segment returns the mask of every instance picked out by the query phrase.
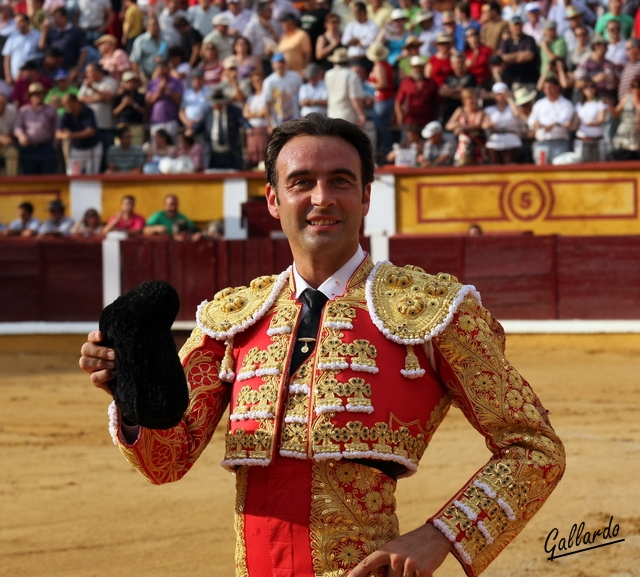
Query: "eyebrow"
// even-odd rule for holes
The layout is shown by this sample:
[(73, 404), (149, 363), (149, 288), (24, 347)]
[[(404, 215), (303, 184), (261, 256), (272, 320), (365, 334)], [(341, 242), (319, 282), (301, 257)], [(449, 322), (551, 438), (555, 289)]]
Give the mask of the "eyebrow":
[[(293, 171), (286, 175), (285, 181), (289, 181), (297, 177), (302, 176), (310, 176), (314, 172), (310, 169), (301, 169)], [(337, 168), (330, 171), (329, 170), (329, 174), (333, 176), (338, 175), (349, 175), (352, 179), (357, 180), (357, 175), (351, 170), (347, 168)]]

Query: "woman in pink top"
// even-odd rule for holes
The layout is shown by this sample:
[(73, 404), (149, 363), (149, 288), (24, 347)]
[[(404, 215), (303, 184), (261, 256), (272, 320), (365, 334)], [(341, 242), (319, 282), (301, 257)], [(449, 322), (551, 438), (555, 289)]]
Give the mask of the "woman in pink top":
[(145, 223), (145, 219), (141, 216), (134, 213), (133, 211), (135, 204), (135, 197), (127, 195), (122, 198), (120, 212), (110, 218), (108, 222), (103, 229), (103, 235), (111, 231), (125, 231), (129, 233), (141, 233)]

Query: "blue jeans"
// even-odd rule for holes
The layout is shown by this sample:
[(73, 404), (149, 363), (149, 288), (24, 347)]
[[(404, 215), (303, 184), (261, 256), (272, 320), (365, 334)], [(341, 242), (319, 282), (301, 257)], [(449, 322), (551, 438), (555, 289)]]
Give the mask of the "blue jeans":
[(394, 99), (379, 101), (374, 101), (374, 122), (376, 127), (377, 141), (376, 150), (379, 161), (385, 163), (387, 154), (392, 150), (392, 143), (391, 120), (394, 108)]

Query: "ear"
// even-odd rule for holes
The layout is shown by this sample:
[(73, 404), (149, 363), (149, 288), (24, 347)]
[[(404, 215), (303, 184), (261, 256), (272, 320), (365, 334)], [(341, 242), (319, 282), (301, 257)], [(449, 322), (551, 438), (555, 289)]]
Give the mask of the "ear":
[(266, 196), (269, 213), (276, 219), (280, 219), (279, 208), (276, 190), (271, 184), (267, 184), (265, 190), (265, 196)]
[(364, 190), (363, 195), (363, 217), (367, 215), (369, 211), (370, 207), (371, 189), (371, 183), (369, 183)]

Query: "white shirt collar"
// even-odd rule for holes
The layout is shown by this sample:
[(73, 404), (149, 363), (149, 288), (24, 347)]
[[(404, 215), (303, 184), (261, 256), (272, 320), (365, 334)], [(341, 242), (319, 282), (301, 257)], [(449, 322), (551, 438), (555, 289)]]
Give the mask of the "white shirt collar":
[[(346, 290), (347, 283), (365, 258), (366, 254), (359, 245), (357, 250), (353, 256), (339, 269), (323, 282), (318, 288), (322, 292), (331, 300), (338, 296), (342, 296)], [(295, 284), (295, 294), (297, 300), (306, 288), (312, 288), (300, 275), (294, 262), (293, 269), (293, 273)]]

